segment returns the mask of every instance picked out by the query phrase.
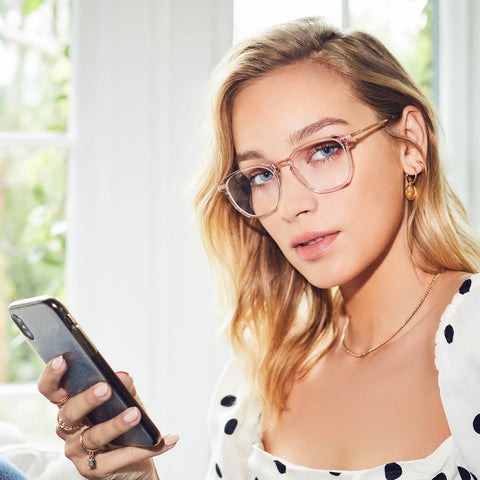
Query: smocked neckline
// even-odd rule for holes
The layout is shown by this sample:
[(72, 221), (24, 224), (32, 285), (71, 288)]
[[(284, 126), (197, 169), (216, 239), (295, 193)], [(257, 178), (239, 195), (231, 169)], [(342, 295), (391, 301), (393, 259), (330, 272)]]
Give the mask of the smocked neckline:
[(391, 462), (383, 463), (374, 467), (357, 470), (344, 470), (335, 468), (323, 469), (316, 469), (296, 464), (274, 455), (264, 450), (260, 444), (256, 443), (252, 444), (253, 450), (259, 456), (261, 460), (271, 463), (271, 462), (279, 461), (286, 466), (289, 471), (305, 472), (306, 471), (318, 474), (319, 475), (323, 474), (328, 478), (337, 473), (343, 475), (356, 475), (354, 476), (365, 475), (380, 470), (384, 469), (386, 465), (390, 465), (399, 464), (404, 467), (414, 471), (423, 472), (426, 468), (444, 461), (455, 452), (453, 438), (450, 434), (431, 454), (425, 457), (411, 460), (392, 460)]
[[(296, 464), (271, 454), (264, 450), (261, 440), (252, 443), (252, 457), (256, 457), (258, 461), (267, 463), (278, 462), (286, 467), (289, 471), (298, 472), (310, 472), (326, 478), (334, 478), (331, 476), (342, 475), (345, 477), (352, 476), (359, 478), (371, 473), (385, 469), (386, 465), (395, 465), (399, 464), (406, 469), (413, 473), (421, 473), (433, 465), (445, 462), (455, 453), (455, 447), (453, 438), (450, 434), (431, 454), (425, 457), (411, 460), (396, 460), (390, 464), (382, 464), (372, 468), (357, 470), (345, 470), (333, 468), (327, 469), (315, 469)], [(435, 361), (438, 370), (437, 362), (440, 355), (443, 342), (441, 340), (443, 336), (445, 327), (448, 323), (465, 297), (463, 290), (468, 283), (468, 289), (477, 288), (480, 284), (480, 272), (472, 275), (462, 283), (458, 291), (455, 292), (450, 302), (441, 315), (438, 328), (435, 337)]]

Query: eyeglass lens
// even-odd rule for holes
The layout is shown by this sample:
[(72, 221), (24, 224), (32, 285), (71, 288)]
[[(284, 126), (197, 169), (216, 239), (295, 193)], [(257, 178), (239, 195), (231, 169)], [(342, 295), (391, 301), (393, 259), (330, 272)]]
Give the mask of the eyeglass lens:
[[(348, 181), (351, 171), (351, 163), (344, 145), (335, 139), (329, 139), (318, 143), (308, 145), (294, 153), (291, 159), (292, 170), (301, 182), (310, 189), (318, 193), (325, 193), (340, 188)], [(251, 216), (261, 216), (273, 212), (277, 207), (280, 196), (280, 180), (278, 169), (273, 165), (256, 165), (238, 171), (228, 178), (226, 186), (232, 200), (240, 210)]]

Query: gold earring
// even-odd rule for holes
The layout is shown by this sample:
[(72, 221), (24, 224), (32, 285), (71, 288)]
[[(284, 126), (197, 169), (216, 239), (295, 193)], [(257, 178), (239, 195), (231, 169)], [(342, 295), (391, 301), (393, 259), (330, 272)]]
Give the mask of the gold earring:
[(406, 174), (406, 178), (408, 183), (406, 188), (405, 189), (405, 196), (408, 201), (414, 201), (417, 195), (417, 190), (414, 184), (415, 184), (417, 178), (417, 174), (416, 172), (413, 176), (411, 175)]

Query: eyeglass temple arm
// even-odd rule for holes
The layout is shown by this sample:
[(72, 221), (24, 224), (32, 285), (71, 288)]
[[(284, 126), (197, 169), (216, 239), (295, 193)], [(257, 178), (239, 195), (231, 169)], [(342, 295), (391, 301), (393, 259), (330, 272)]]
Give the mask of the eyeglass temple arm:
[(350, 140), (354, 137), (366, 132), (373, 130), (377, 128), (382, 127), (388, 122), (391, 120), (389, 119), (384, 119), (374, 124), (355, 131), (346, 136), (341, 139), (342, 142)]

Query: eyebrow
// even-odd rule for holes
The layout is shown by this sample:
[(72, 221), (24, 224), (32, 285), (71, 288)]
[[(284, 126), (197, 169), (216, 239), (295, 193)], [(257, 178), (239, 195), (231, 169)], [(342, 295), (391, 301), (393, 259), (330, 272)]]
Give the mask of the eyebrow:
[[(290, 144), (294, 145), (300, 142), (304, 139), (326, 127), (332, 125), (340, 125), (345, 126), (350, 124), (345, 120), (338, 118), (327, 117), (306, 126), (301, 129), (294, 132), (289, 136), (289, 140)], [(264, 155), (261, 151), (253, 150), (249, 150), (242, 153), (236, 153), (235, 157), (237, 164), (248, 160), (257, 159), (265, 159)]]
[(289, 139), (291, 144), (293, 145), (300, 142), (307, 137), (330, 125), (349, 125), (349, 123), (345, 120), (338, 118), (327, 117), (306, 126), (301, 129), (294, 132), (290, 135)]
[(264, 155), (259, 151), (251, 150), (241, 153), (237, 153), (236, 152), (235, 159), (237, 163), (238, 164), (245, 161), (255, 159), (265, 159)]

